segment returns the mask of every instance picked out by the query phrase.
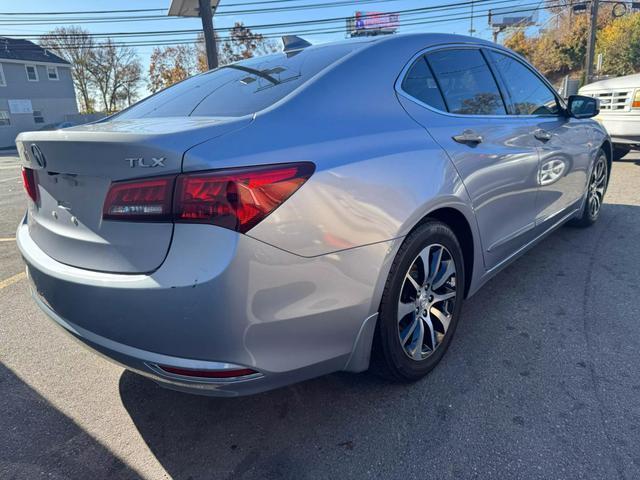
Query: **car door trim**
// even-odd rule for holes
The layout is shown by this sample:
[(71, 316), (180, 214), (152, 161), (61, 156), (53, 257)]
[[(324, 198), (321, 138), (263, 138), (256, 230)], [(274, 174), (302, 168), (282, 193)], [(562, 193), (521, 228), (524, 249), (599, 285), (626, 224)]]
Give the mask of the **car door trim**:
[(535, 221), (528, 224), (498, 240), (491, 245), (487, 248), (487, 252), (490, 253), (494, 251), (499, 247), (513, 240), (530, 231), (534, 229), (536, 225)]
[(570, 210), (567, 214), (562, 216), (559, 220), (538, 235), (530, 241), (521, 247), (494, 266), (487, 270), (487, 276), (497, 272), (502, 268), (540, 240), (545, 237), (554, 230), (562, 225), (580, 211), (580, 207), (577, 207)]

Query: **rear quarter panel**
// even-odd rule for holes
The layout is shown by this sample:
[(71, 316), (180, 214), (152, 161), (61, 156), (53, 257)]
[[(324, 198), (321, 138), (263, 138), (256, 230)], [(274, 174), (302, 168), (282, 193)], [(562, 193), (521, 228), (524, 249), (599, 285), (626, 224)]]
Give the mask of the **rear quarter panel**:
[(406, 36), (378, 42), (352, 54), (267, 111), (258, 114), (254, 122), (243, 130), (194, 147), (185, 154), (183, 170), (191, 171), (222, 167), (306, 161), (316, 164), (316, 172), (306, 184), (265, 220), (248, 232), (250, 236), (301, 256), (310, 257), (403, 237), (430, 211), (445, 206), (462, 210), (475, 232), (475, 224), (464, 187), (448, 157), (423, 128), (407, 115), (396, 97), (394, 84), (403, 67), (424, 44), (424, 37)]

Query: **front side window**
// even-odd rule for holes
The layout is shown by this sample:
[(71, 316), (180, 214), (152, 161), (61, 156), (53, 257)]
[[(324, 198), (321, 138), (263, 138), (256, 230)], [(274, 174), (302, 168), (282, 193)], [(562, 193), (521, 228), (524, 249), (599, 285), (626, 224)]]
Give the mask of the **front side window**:
[(37, 69), (35, 65), (27, 65), (25, 66), (26, 70), (27, 80), (30, 81), (38, 81), (38, 74)]
[(421, 102), (440, 110), (446, 111), (446, 106), (443, 99), (437, 84), (429, 67), (424, 56), (421, 56), (412, 66), (403, 80), (402, 85), (402, 89), (408, 94)]
[(59, 79), (58, 74), (57, 67), (53, 66), (47, 66), (47, 75), (49, 80), (57, 80)]
[(7, 126), (11, 125), (9, 113), (8, 111), (0, 111), (0, 126)]
[(560, 110), (556, 97), (548, 86), (524, 64), (507, 55), (492, 51), (491, 55), (497, 69), (509, 92), (515, 115), (557, 115)]
[(33, 112), (34, 123), (39, 124), (45, 123), (44, 122), (44, 118), (41, 111), (35, 110)]
[(507, 113), (496, 82), (481, 52), (476, 49), (447, 49), (428, 54), (426, 58), (437, 80), (449, 112), (458, 114), (479, 115), (503, 115)]

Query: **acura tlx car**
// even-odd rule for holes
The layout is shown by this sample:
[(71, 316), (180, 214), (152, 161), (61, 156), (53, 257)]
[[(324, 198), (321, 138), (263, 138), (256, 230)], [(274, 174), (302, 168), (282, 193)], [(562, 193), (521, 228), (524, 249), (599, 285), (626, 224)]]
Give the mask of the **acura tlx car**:
[(598, 219), (611, 167), (611, 143), (605, 131), (590, 118), (599, 112), (596, 98), (573, 96), (565, 104), (546, 80), (518, 55), (495, 44), (462, 36), (439, 34), (415, 34), (352, 40), (316, 46), (294, 38), (280, 53), (224, 66), (176, 84), (99, 123), (60, 130), (22, 133), (17, 140), (30, 207), (16, 235), (37, 304), (58, 324), (90, 348), (170, 389), (227, 397), (255, 393), (336, 371), (361, 372), (371, 367), (397, 380), (413, 381), (425, 375), (442, 359), (459, 321), (462, 303), (507, 263), (567, 220), (585, 227)]

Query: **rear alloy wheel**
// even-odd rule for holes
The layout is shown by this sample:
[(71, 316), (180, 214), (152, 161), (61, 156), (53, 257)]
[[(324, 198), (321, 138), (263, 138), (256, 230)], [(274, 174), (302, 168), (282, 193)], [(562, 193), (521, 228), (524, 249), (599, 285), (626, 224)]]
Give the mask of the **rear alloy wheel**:
[(398, 303), (398, 332), (401, 346), (408, 357), (414, 360), (420, 361), (433, 354), (442, 343), (451, 322), (452, 310), (456, 295), (456, 274), (455, 265), (450, 253), (445, 247), (439, 244), (430, 244), (417, 256), (405, 276)]
[(599, 216), (604, 199), (608, 182), (608, 166), (607, 159), (604, 152), (600, 151), (597, 159), (592, 171), (583, 208), (581, 215), (572, 222), (575, 226), (586, 227), (595, 223)]
[(381, 304), (374, 354), (373, 368), (395, 379), (410, 381), (417, 380), (433, 369), (445, 353), (455, 330), (464, 294), (464, 269), (461, 249), (455, 235), (447, 225), (434, 221), (429, 221), (420, 227), (407, 238), (399, 251), (389, 276)]

